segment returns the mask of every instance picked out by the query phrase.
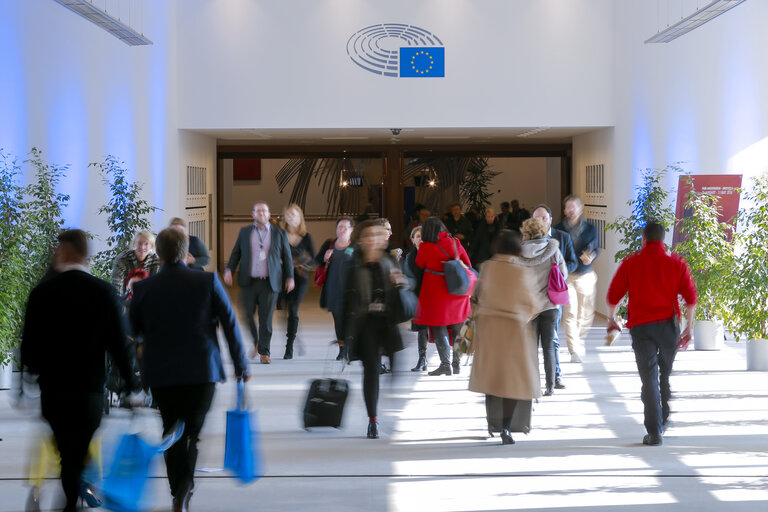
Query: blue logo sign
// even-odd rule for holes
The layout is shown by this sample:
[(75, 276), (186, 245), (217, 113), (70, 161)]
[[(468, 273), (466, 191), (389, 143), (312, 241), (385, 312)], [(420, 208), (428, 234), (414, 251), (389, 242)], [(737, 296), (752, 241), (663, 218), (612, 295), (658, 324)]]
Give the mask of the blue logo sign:
[(441, 40), (435, 35), (419, 27), (403, 24), (380, 24), (363, 28), (351, 36), (347, 43), (347, 52), (351, 60), (357, 65), (368, 72), (388, 77), (416, 77), (420, 78), (445, 77), (445, 48)]

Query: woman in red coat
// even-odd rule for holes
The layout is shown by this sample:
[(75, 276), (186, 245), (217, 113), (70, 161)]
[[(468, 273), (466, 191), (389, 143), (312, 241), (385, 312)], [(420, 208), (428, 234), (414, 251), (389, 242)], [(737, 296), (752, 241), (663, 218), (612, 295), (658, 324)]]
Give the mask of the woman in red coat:
[[(422, 232), (422, 243), (419, 247), (415, 262), (418, 267), (424, 269), (423, 279), (414, 324), (431, 326), (441, 363), (437, 369), (429, 373), (429, 375), (451, 375), (451, 361), (448, 329), (450, 326), (454, 339), (457, 338), (462, 324), (471, 314), (470, 297), (453, 295), (448, 292), (443, 271), (443, 262), (453, 260), (458, 250), (458, 256), (467, 266), (471, 266), (470, 261), (461, 243), (450, 235), (442, 221), (436, 217), (430, 217), (424, 222)], [(459, 373), (460, 353), (453, 351), (453, 373)]]

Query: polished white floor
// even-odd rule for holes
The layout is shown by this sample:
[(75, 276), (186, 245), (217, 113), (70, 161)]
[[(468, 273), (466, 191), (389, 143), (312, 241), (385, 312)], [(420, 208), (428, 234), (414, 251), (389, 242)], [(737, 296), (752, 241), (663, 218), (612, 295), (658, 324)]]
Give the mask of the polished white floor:
[[(383, 376), (379, 417), (383, 434), (381, 440), (365, 440), (366, 417), (360, 388), (362, 368), (355, 362), (344, 371), (352, 386), (342, 429), (317, 429), (307, 433), (301, 428), (300, 413), (310, 378), (337, 373), (341, 367), (331, 360), (336, 352), (327, 343), (334, 337), (330, 315), (317, 308), (317, 290), (311, 291), (301, 312), (301, 336), (307, 352), (291, 361), (282, 361), (284, 316), (276, 312), (272, 365), (252, 364), (254, 377), (248, 387), (251, 403), (258, 413), (265, 464), (264, 478), (243, 487), (221, 470), (224, 442), (225, 412), (233, 404), (233, 382), (220, 385), (201, 438), (196, 494), (190, 508), (194, 511), (454, 511), (547, 510), (634, 511), (762, 511), (768, 504), (768, 373), (745, 372), (745, 346), (728, 340), (722, 350), (711, 352), (689, 351), (678, 355), (672, 379), (674, 397), (672, 423), (661, 447), (643, 447), (642, 405), (639, 398), (640, 384), (626, 333), (612, 348), (603, 346), (602, 329), (596, 325), (590, 335), (585, 363), (570, 364), (564, 341), (561, 350), (563, 378), (567, 388), (535, 405), (532, 433), (515, 435), (516, 445), (506, 446), (486, 435), (483, 398), (466, 390), (470, 366), (463, 366), (460, 376), (434, 377), (408, 371), (416, 359), (415, 335), (406, 333), (407, 349), (398, 355), (395, 374)], [(41, 433), (40, 422), (10, 409), (7, 390), (0, 393), (0, 512), (25, 510), (29, 456)], [(128, 412), (119, 410), (104, 419), (101, 432), (106, 460), (116, 437), (128, 428), (141, 429), (150, 437), (158, 437), (158, 418), (151, 411), (132, 421)], [(155, 511), (171, 509), (162, 461), (158, 461), (151, 484)], [(53, 510), (59, 483), (54, 478), (43, 485), (44, 509)], [(438, 357), (430, 346), (430, 362), (433, 369)]]

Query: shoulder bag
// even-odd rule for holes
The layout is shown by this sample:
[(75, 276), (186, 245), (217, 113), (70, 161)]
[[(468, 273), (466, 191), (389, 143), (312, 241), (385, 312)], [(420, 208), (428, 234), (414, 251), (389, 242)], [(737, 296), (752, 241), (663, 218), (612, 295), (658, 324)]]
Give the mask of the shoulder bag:
[(547, 293), (551, 302), (556, 305), (569, 305), (568, 288), (566, 281), (556, 261), (553, 261), (548, 281)]
[(458, 247), (458, 242), (454, 238), (455, 254), (453, 258), (436, 242), (438, 248), (451, 259), (443, 262), (443, 272), (436, 272), (426, 269), (425, 272), (431, 273), (444, 276), (449, 294), (460, 296), (468, 296), (473, 294), (478, 277), (477, 271), (463, 263), (459, 258)]
[[(315, 269), (314, 278), (314, 282), (316, 287), (322, 287), (327, 277), (327, 273), (330, 262), (330, 258), (324, 265), (319, 266)], [(329, 247), (332, 251), (334, 249), (335, 239), (333, 239)]]

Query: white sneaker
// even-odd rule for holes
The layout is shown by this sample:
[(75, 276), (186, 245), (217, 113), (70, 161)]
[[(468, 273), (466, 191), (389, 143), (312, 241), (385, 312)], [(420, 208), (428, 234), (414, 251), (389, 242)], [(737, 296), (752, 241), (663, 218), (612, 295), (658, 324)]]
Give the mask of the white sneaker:
[(581, 356), (578, 356), (580, 355), (576, 353), (572, 353), (571, 356), (570, 362), (573, 363), (581, 363), (583, 362)]

